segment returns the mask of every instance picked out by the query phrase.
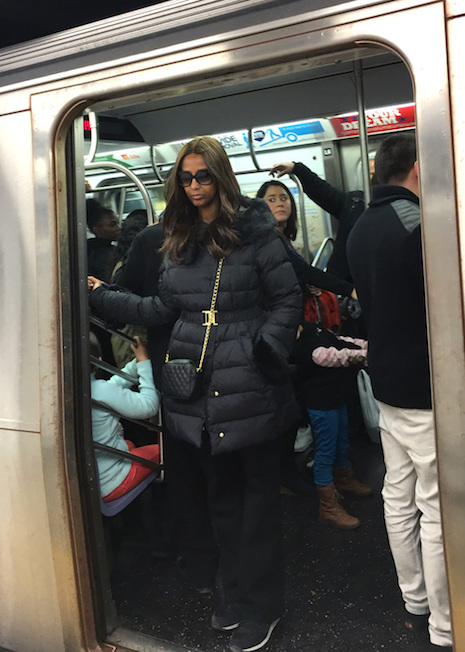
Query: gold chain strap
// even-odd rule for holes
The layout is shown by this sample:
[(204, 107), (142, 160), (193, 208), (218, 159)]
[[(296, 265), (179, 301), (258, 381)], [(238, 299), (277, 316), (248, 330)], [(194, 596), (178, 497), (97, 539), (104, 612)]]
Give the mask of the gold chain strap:
[(215, 318), (216, 311), (214, 310), (216, 303), (219, 287), (220, 277), (224, 258), (221, 258), (218, 262), (218, 266), (211, 300), (210, 311), (202, 311), (208, 319), (206, 326), (206, 330), (199, 364), (197, 368), (197, 372), (200, 372), (202, 369), (212, 325), (217, 325)]
[[(204, 324), (206, 328), (201, 355), (198, 367), (196, 369), (199, 373), (202, 369), (212, 325), (218, 325), (215, 319), (216, 312), (214, 308), (215, 308), (219, 287), (220, 278), (224, 257), (218, 260), (218, 264), (215, 281), (212, 294), (210, 309), (202, 311), (207, 321)], [(167, 352), (165, 358), (165, 363), (169, 362), (169, 352)]]

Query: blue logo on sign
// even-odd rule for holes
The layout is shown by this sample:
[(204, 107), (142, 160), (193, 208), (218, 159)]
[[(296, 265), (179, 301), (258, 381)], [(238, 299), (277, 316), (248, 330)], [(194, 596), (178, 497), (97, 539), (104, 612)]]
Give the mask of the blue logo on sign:
[[(294, 143), (298, 141), (299, 137), (314, 134), (321, 133), (325, 130), (319, 121), (312, 121), (289, 125), (284, 125), (274, 130), (271, 127), (265, 130), (259, 129), (253, 131), (253, 137), (255, 142), (259, 143), (259, 147), (265, 147), (280, 140), (285, 139), (290, 143)], [(248, 137), (244, 132), (244, 141), (248, 146)]]

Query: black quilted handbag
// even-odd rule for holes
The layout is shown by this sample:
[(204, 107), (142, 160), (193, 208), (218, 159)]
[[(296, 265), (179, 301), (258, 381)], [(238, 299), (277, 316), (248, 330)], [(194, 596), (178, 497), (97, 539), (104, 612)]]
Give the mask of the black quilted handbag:
[(210, 310), (203, 311), (206, 315), (206, 321), (204, 324), (206, 328), (200, 360), (197, 367), (193, 361), (186, 359), (169, 359), (169, 353), (167, 353), (164, 365), (162, 369), (162, 391), (165, 396), (179, 400), (187, 400), (192, 397), (197, 386), (201, 373), (210, 333), (212, 325), (217, 325), (215, 317), (216, 313), (215, 308), (218, 291), (221, 272), (224, 258), (219, 259), (211, 301)]
[(187, 400), (191, 398), (194, 392), (200, 375), (194, 363), (188, 359), (176, 359), (166, 361), (162, 370), (162, 386), (163, 394), (169, 397), (181, 400)]

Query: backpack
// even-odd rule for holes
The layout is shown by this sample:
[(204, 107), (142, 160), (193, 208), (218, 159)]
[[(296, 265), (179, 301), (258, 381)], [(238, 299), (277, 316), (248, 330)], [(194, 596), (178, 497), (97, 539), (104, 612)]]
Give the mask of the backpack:
[(321, 290), (321, 294), (317, 297), (306, 290), (304, 293), (304, 320), (310, 322), (323, 324), (328, 329), (335, 333), (339, 333), (341, 329), (341, 318), (338, 300), (334, 294), (325, 290)]

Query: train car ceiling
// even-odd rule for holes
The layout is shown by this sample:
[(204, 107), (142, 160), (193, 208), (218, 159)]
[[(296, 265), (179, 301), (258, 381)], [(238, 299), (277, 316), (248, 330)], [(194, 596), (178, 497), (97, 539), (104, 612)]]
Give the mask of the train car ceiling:
[[(360, 60), (361, 50), (353, 50), (349, 53), (339, 54), (330, 64), (322, 58), (283, 63), (265, 70), (251, 70), (211, 80), (201, 80), (173, 89), (161, 89), (142, 101), (122, 99), (112, 103), (112, 109), (102, 104), (94, 108), (103, 116), (127, 120), (138, 130), (147, 144), (152, 145), (183, 139), (206, 133), (218, 133), (257, 126), (357, 111), (357, 102), (354, 77), (354, 60)], [(394, 55), (373, 48), (363, 50), (362, 62), (365, 103), (367, 108), (413, 102), (412, 82), (406, 66)]]

